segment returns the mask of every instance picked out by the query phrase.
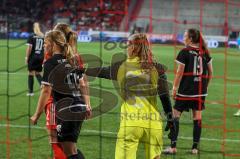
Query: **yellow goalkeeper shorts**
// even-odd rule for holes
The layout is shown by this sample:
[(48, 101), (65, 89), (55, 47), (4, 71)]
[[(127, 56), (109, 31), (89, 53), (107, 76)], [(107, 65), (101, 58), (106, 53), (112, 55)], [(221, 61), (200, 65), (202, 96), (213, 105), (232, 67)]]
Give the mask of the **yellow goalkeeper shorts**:
[(160, 129), (153, 129), (137, 127), (120, 127), (120, 129), (118, 133), (115, 152), (115, 159), (136, 159), (136, 154), (138, 146), (139, 143), (143, 143), (145, 148), (145, 151), (146, 159), (153, 159), (158, 156), (160, 156), (162, 148), (163, 143), (162, 138), (162, 130)]

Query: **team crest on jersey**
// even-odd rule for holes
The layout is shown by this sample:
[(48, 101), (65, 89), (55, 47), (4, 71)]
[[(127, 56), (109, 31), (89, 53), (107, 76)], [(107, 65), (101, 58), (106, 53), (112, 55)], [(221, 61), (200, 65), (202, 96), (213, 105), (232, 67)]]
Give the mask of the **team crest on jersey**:
[(62, 126), (63, 125), (57, 125), (56, 130), (57, 128), (57, 132), (59, 132), (60, 134)]

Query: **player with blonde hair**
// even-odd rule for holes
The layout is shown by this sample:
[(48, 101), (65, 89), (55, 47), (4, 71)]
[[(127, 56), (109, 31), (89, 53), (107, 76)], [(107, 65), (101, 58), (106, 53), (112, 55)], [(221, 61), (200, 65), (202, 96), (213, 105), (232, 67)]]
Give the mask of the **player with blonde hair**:
[(162, 121), (157, 105), (158, 72), (154, 66), (152, 58), (152, 54), (150, 49), (150, 45), (147, 38), (146, 34), (134, 34), (129, 37), (127, 50), (128, 56), (127, 60), (123, 62), (119, 68), (117, 75), (117, 80), (119, 84), (120, 90), (120, 94), (122, 98), (120, 128), (117, 137), (116, 149), (115, 152), (115, 159), (135, 159), (136, 157), (137, 148), (139, 143), (144, 143), (145, 149), (145, 154), (147, 159), (159, 159), (160, 157), (163, 142), (162, 141)]
[[(49, 136), (49, 140), (52, 146), (53, 154), (54, 158), (57, 159), (65, 159), (66, 157), (63, 151), (61, 146), (58, 142), (57, 137), (57, 132), (56, 128), (57, 128), (55, 117), (56, 112), (55, 111), (55, 106), (53, 102), (53, 97), (51, 96), (48, 101), (45, 107), (46, 119), (46, 123), (47, 129)], [(61, 31), (64, 35), (68, 44), (70, 45), (73, 50), (74, 56), (76, 56), (76, 59), (78, 63), (78, 67), (81, 69), (83, 69), (83, 61), (77, 50), (77, 33), (76, 33), (73, 31), (72, 30), (68, 24), (62, 23), (58, 23), (55, 27), (54, 25), (54, 30), (56, 30)], [(90, 105), (89, 93), (88, 88), (88, 82), (86, 77), (84, 74), (83, 78), (86, 85), (87, 94), (88, 101), (88, 105)], [(50, 53), (46, 52), (45, 55), (45, 61), (52, 57), (51, 52)], [(90, 112), (91, 112), (91, 110), (87, 110)]]
[(71, 47), (67, 42), (65, 37), (63, 33), (57, 30), (53, 30), (46, 33), (45, 38), (45, 50), (53, 56), (44, 63), (44, 71), (42, 83), (42, 88), (36, 110), (34, 114), (31, 118), (31, 123), (36, 124), (44, 109), (49, 99), (51, 94), (53, 95), (53, 100), (57, 110), (56, 113), (57, 135), (57, 139), (60, 143), (68, 159), (83, 159), (84, 157), (80, 150), (77, 150), (76, 144), (80, 131), (80, 129), (84, 119), (89, 117), (89, 114), (87, 110), (90, 110), (89, 100), (86, 94), (86, 85), (83, 79), (84, 75), (82, 70), (78, 66), (75, 57), (74, 53)]
[(26, 65), (27, 63), (28, 69), (28, 91), (27, 96), (32, 96), (34, 95), (33, 91), (34, 79), (34, 74), (37, 79), (40, 85), (42, 78), (40, 73), (42, 70), (42, 64), (44, 57), (44, 51), (43, 47), (44, 41), (44, 35), (41, 31), (40, 26), (40, 24), (36, 22), (33, 24), (33, 28), (34, 34), (29, 37), (26, 45), (27, 45), (25, 60)]

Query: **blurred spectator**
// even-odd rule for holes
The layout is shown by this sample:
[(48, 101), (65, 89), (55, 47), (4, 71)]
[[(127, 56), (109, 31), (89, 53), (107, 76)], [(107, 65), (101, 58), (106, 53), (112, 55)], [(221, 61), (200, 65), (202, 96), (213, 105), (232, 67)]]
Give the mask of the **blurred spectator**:
[[(76, 0), (40, 0), (42, 1), (34, 0), (29, 1), (27, 0), (12, 0), (10, 1), (6, 1), (6, 4), (2, 5), (0, 8), (1, 13), (5, 13), (2, 11), (6, 11), (5, 17), (7, 14), (9, 21), (12, 30), (17, 31), (26, 30), (26, 28), (29, 28), (29, 21), (38, 21), (43, 24), (46, 28), (51, 29), (54, 24), (60, 21), (65, 21), (69, 22), (75, 30), (78, 30), (91, 28), (94, 30), (104, 30), (117, 31), (124, 16), (113, 12), (123, 12), (125, 4), (120, 1), (106, 0), (104, 1), (103, 6), (100, 6), (99, 0), (86, 0), (82, 1)], [(4, 29), (0, 20), (1, 30), (5, 30)], [(11, 6), (11, 8), (7, 8), (7, 6)], [(3, 14), (0, 15), (3, 16)]]

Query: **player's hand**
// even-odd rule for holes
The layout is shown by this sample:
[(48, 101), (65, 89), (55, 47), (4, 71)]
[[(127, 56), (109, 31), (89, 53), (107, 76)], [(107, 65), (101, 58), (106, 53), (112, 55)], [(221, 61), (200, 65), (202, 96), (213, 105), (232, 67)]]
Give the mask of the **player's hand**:
[(31, 124), (36, 125), (39, 117), (35, 114), (30, 118), (30, 120)]
[(170, 129), (169, 135), (168, 133), (168, 138), (171, 139), (172, 139), (172, 138), (176, 132), (176, 127), (174, 123), (174, 121), (169, 121), (171, 120), (167, 121), (167, 124), (165, 128), (165, 131), (169, 131)]
[(86, 119), (90, 119), (92, 116), (92, 110), (90, 105), (87, 105), (86, 110)]
[(167, 123), (165, 127), (165, 131), (169, 131), (169, 129), (173, 127), (173, 121), (167, 121)]

